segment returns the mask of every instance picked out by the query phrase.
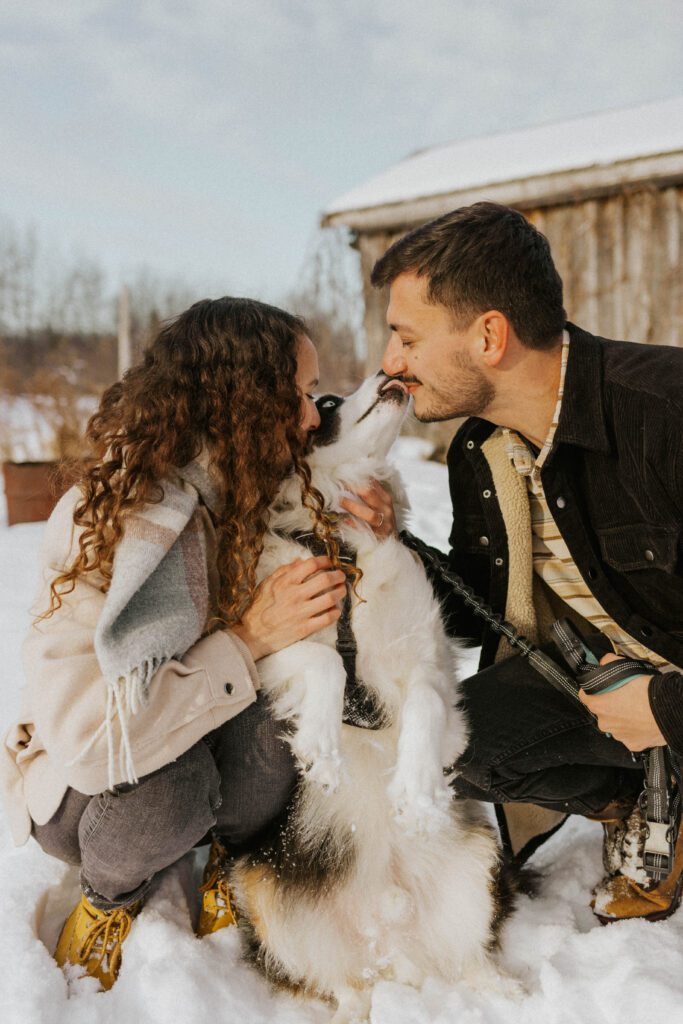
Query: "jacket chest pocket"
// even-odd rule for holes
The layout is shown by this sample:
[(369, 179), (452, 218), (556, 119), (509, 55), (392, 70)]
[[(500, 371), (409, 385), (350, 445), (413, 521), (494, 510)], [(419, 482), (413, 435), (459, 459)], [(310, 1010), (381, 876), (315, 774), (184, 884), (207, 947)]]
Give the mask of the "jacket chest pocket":
[(621, 592), (634, 612), (670, 633), (680, 630), (683, 623), (683, 576), (680, 572), (679, 549), (680, 527), (654, 526), (643, 523), (621, 527), (617, 527), (598, 532), (601, 553), (604, 563), (618, 573), (620, 582), (614, 579), (613, 584)]
[(616, 570), (627, 573), (639, 570), (658, 570), (668, 573), (674, 573), (677, 564), (680, 529), (676, 527), (656, 526), (642, 523), (606, 529), (598, 532), (601, 553), (604, 562)]

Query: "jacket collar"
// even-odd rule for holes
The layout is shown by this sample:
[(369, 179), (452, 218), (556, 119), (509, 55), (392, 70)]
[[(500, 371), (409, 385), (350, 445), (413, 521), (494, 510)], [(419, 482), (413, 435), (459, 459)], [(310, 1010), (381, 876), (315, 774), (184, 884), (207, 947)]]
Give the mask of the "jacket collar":
[(570, 337), (570, 345), (559, 422), (555, 436), (555, 443), (573, 444), (594, 451), (608, 453), (611, 447), (605, 421), (604, 407), (602, 349), (601, 339), (567, 322), (566, 327)]

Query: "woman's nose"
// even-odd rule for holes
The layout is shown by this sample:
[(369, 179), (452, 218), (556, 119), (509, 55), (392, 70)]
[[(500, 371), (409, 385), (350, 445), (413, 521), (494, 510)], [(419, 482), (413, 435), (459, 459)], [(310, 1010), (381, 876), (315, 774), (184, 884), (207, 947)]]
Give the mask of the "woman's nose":
[(311, 408), (306, 420), (305, 427), (308, 431), (314, 431), (320, 426), (321, 420), (318, 409), (315, 403), (311, 403)]

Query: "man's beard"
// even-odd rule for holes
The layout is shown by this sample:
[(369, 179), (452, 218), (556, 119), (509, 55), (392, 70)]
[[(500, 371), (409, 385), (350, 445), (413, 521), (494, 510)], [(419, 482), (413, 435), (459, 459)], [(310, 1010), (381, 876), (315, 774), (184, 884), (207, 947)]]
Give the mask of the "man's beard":
[(415, 417), (421, 422), (436, 422), (470, 416), (480, 416), (491, 403), (495, 394), (495, 389), (480, 370), (474, 368), (468, 357), (461, 353), (453, 353), (438, 390), (431, 388), (430, 405), (419, 413), (414, 411)]

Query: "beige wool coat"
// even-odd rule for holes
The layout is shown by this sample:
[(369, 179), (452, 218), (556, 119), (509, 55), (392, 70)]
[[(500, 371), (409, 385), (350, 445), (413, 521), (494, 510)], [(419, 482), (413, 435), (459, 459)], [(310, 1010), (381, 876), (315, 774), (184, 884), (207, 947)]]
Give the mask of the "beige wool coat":
[[(30, 836), (32, 821), (43, 825), (55, 814), (68, 787), (91, 796), (108, 789), (108, 750), (105, 732), (84, 754), (84, 750), (106, 717), (107, 688), (94, 649), (94, 631), (106, 599), (97, 572), (79, 578), (72, 593), (62, 596), (62, 606), (52, 617), (32, 624), (22, 650), (25, 680), (19, 720), (7, 731), (0, 747), (0, 793), (16, 845), (22, 845)], [(259, 685), (256, 668), (247, 646), (229, 630), (220, 630), (200, 639), (179, 659), (166, 662), (151, 680), (148, 704), (130, 718), (129, 729), (133, 757), (139, 777), (146, 775), (179, 757), (202, 737), (254, 702)], [(81, 496), (75, 486), (59, 501), (46, 526), (41, 558), (41, 583), (34, 610), (38, 613), (48, 608), (50, 582), (74, 560), (80, 530), (73, 524), (73, 511)], [(205, 531), (211, 608), (218, 590), (215, 563), (216, 536), (208, 510), (202, 506), (202, 524)], [(114, 741), (118, 742), (118, 720), (114, 719)]]

